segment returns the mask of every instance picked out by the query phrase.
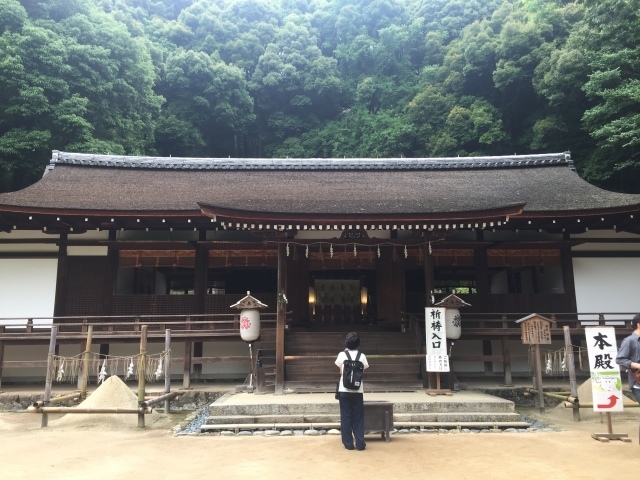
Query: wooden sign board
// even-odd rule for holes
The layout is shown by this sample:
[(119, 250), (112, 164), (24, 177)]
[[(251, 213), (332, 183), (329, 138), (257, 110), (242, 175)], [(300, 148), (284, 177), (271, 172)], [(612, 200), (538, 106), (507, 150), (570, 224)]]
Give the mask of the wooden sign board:
[(530, 345), (551, 344), (551, 325), (552, 321), (543, 317), (536, 315), (532, 315), (517, 321), (521, 326), (522, 340), (524, 345)]

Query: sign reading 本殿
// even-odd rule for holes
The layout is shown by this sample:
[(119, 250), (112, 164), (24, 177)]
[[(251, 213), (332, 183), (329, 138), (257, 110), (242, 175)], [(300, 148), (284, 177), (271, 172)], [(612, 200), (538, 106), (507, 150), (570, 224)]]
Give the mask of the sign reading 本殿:
[(594, 411), (604, 412), (623, 411), (623, 402), (622, 385), (619, 367), (616, 363), (617, 347), (614, 327), (606, 326), (586, 327), (585, 331), (592, 384), (593, 406)]

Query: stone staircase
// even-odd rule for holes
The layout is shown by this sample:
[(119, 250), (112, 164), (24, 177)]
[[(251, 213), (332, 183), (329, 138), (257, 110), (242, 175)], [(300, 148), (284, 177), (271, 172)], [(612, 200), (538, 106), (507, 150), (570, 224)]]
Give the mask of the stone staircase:
[[(229, 430), (237, 433), (241, 431), (311, 429), (331, 429), (340, 427), (338, 402), (329, 394), (298, 394), (243, 397), (248, 400), (244, 403), (240, 397), (230, 394), (220, 398), (209, 407), (209, 417), (201, 427), (202, 432)], [(526, 428), (531, 427), (516, 413), (513, 402), (478, 392), (460, 392), (451, 397), (431, 397), (423, 391), (410, 393), (393, 393), (365, 394), (365, 401), (385, 401), (393, 403), (393, 426), (398, 429), (403, 428), (491, 428), (495, 429), (508, 428)]]

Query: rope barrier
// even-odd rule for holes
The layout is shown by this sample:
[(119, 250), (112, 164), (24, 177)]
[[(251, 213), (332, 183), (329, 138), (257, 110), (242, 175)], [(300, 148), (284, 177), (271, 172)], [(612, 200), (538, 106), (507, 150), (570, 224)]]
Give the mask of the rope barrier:
[[(95, 372), (98, 384), (102, 383), (107, 378), (112, 375), (121, 375), (125, 381), (131, 378), (137, 379), (140, 373), (141, 360), (143, 355), (139, 354), (124, 356), (106, 355), (90, 352), (88, 362), (89, 371)], [(73, 356), (50, 355), (53, 359), (53, 376), (57, 383), (76, 382), (82, 371), (84, 353)], [(145, 354), (145, 367), (142, 373), (146, 381), (156, 381), (164, 378), (163, 370), (166, 358), (172, 353), (169, 349), (160, 353), (152, 354)]]

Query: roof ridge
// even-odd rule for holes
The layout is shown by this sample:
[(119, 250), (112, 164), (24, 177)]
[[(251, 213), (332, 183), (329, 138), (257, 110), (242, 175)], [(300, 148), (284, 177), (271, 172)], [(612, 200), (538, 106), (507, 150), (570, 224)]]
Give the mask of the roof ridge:
[(53, 150), (49, 170), (59, 164), (128, 168), (190, 170), (435, 170), (458, 169), (474, 169), (568, 165), (571, 170), (575, 170), (569, 152), (544, 154), (469, 157), (415, 158), (345, 158), (341, 159), (333, 158), (322, 159), (318, 158), (273, 159), (253, 158), (207, 158), (107, 155), (65, 152)]

